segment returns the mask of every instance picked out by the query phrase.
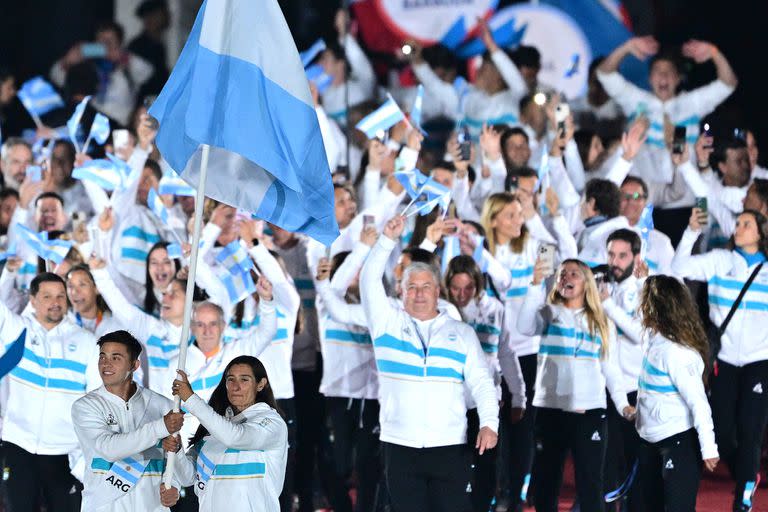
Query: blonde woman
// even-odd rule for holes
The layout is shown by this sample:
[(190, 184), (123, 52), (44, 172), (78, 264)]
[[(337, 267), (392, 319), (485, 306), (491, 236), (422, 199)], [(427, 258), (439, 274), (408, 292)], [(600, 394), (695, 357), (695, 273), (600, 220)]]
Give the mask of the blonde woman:
[(518, 330), (527, 336), (541, 335), (538, 359), (538, 368), (533, 403), (537, 410), (536, 426), (542, 450), (537, 455), (535, 504), (537, 512), (556, 512), (565, 456), (570, 449), (574, 460), (577, 494), (582, 512), (600, 512), (604, 510), (603, 495), (603, 469), (606, 434), (606, 385), (620, 414), (629, 419), (634, 416), (634, 408), (629, 406), (618, 366), (611, 356), (610, 346), (615, 337), (615, 329), (603, 311), (595, 279), (587, 266), (578, 260), (567, 259), (558, 268), (555, 286), (545, 301), (545, 290), (542, 285), (548, 269), (543, 261), (536, 262), (531, 283), (517, 319)]
[[(510, 431), (509, 460), (513, 462), (510, 471), (510, 483), (513, 499), (521, 500), (511, 504), (513, 508), (525, 500), (525, 488), (529, 479), (534, 447), (533, 431), (535, 420), (535, 411), (530, 407), (536, 378), (537, 356), (539, 348), (539, 337), (526, 335), (518, 331), (515, 321), (531, 281), (540, 243), (528, 232), (522, 198), (517, 194), (506, 193), (491, 194), (484, 204), (481, 216), (481, 222), (486, 234), (489, 249), (483, 253), (483, 271), (488, 273), (488, 293), (498, 298), (505, 306), (503, 329), (506, 333), (510, 349), (517, 354), (524, 379), (527, 399), (525, 415), (521, 421), (508, 422), (505, 426)], [(576, 247), (570, 232), (559, 236), (569, 236), (572, 240), (559, 240), (561, 247)], [(513, 412), (506, 405), (502, 413), (502, 420), (506, 422)]]
[[(699, 485), (702, 460), (709, 471), (714, 471), (719, 459), (711, 412), (704, 386), (704, 380), (707, 376), (708, 342), (696, 307), (687, 288), (675, 278), (662, 275), (648, 277), (642, 292), (640, 306), (643, 324), (648, 335), (639, 383), (636, 427), (642, 440), (638, 455), (641, 492), (646, 510), (664, 510), (670, 512), (693, 512), (696, 508), (696, 497)], [(732, 510), (749, 510), (740, 507)]]

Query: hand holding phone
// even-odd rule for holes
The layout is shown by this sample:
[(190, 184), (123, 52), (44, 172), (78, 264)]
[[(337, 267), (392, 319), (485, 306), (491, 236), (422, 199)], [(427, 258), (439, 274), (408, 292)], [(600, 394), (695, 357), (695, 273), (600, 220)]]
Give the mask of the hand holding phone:
[(457, 141), (459, 144), (459, 148), (462, 161), (469, 161), (471, 157), (471, 136), (467, 127), (465, 125), (459, 132), (457, 136)]
[(91, 42), (89, 43), (83, 43), (80, 48), (81, 53), (83, 58), (87, 59), (96, 58), (105, 58), (107, 55), (106, 47), (101, 43)]
[(707, 197), (697, 197), (695, 200), (695, 208), (699, 210), (698, 215), (698, 221), (699, 225), (704, 226), (708, 224), (708, 206)]
[(686, 126), (676, 125), (674, 128), (674, 132), (672, 146), (672, 154), (683, 154), (685, 148), (686, 140)]
[(544, 244), (539, 247), (538, 256), (539, 261), (545, 264), (547, 269), (546, 276), (550, 276), (554, 273), (555, 259), (555, 254), (556, 246), (549, 244)]

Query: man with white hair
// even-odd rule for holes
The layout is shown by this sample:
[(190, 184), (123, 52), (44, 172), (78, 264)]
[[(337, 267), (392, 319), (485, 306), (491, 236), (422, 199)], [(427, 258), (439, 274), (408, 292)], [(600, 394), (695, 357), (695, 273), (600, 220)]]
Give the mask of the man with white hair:
[(470, 464), (465, 449), (467, 432), (465, 388), (476, 403), (480, 421), (480, 429), (475, 446), (481, 453), (496, 446), (498, 427), (498, 406), (493, 380), (474, 330), (469, 325), (452, 319), (437, 308), (441, 280), (436, 270), (428, 264), (412, 263), (404, 272), (402, 282), (403, 308), (396, 307), (387, 297), (382, 281), (385, 266), (404, 229), (404, 217), (396, 217), (388, 222), (380, 238), (370, 253), (361, 273), (361, 299), (373, 343), (379, 378), (381, 440), (384, 448), (385, 472), (391, 495), (392, 509), (397, 512), (445, 512), (470, 510)]
[(22, 139), (16, 137), (12, 137), (7, 139), (0, 150), (0, 171), (2, 171), (2, 182), (6, 188), (13, 188), (18, 190), (25, 176), (27, 166), (32, 163), (32, 152), (29, 144)]

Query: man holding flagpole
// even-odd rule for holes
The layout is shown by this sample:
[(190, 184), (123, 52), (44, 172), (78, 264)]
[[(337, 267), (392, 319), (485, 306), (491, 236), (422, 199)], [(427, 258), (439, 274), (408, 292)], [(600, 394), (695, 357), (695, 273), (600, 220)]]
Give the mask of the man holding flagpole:
[[(301, 60), (277, 1), (253, 2), (249, 0), (206, 0), (201, 7), (192, 30), (174, 70), (149, 112), (159, 123), (156, 144), (171, 168), (197, 189), (192, 239), (192, 250), (181, 339), (188, 338), (201, 228), (203, 203), (205, 195), (252, 213), (256, 216), (290, 231), (304, 233), (327, 245), (331, 244), (339, 234), (334, 212), (333, 188), (319, 125)], [(170, 454), (163, 482), (169, 487), (174, 473), (175, 454)], [(182, 371), (186, 366), (187, 344), (181, 342), (178, 365)]]

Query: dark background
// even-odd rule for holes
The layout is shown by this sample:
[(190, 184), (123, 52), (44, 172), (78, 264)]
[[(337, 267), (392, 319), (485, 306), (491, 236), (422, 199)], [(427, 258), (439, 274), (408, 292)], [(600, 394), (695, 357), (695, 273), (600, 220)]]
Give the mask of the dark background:
[[(637, 34), (654, 34), (664, 46), (678, 46), (689, 38), (705, 39), (715, 43), (731, 62), (740, 80), (736, 93), (708, 119), (716, 132), (730, 130), (736, 127), (753, 129), (763, 150), (760, 159), (765, 166), (768, 155), (768, 80), (765, 70), (768, 65), (768, 0), (623, 0)], [(113, 17), (115, 0), (0, 0), (0, 63), (15, 71), (20, 82), (33, 75), (47, 72), (51, 64), (65, 52), (74, 41), (91, 39), (94, 25), (100, 20)], [(299, 48), (307, 47), (319, 36), (331, 37), (333, 14), (340, 4), (338, 0), (279, 0)], [(703, 65), (688, 72), (686, 88), (706, 83), (715, 76), (712, 65)], [(513, 0), (501, 0), (501, 6), (517, 2)], [(200, 0), (184, 0), (196, 4)]]

